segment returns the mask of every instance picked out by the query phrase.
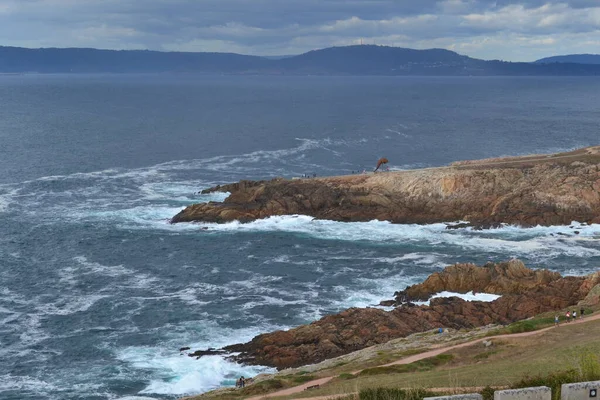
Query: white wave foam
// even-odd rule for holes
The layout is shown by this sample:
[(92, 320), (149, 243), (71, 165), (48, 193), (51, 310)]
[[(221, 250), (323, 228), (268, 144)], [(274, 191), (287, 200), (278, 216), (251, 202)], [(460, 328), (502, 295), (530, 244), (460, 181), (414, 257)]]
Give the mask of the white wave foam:
[(339, 308), (357, 307), (362, 308), (369, 307), (386, 308), (378, 305), (382, 300), (393, 298), (393, 294), (397, 291), (419, 282), (422, 281), (421, 276), (405, 276), (402, 271), (382, 279), (377, 279), (361, 278), (357, 279), (355, 287), (349, 288), (342, 286), (335, 286), (334, 291), (343, 293), (342, 300), (333, 303)]
[(61, 282), (74, 287), (82, 276), (93, 275), (97, 275), (114, 278), (119, 278), (110, 284), (114, 286), (136, 288), (149, 288), (155, 286), (160, 280), (145, 273), (137, 272), (122, 265), (105, 265), (100, 263), (89, 261), (86, 256), (81, 255), (73, 258), (76, 264), (71, 266), (66, 266), (62, 268), (57, 272)]
[[(6, 191), (0, 191), (0, 213), (6, 212), (12, 203), (13, 204), (16, 200), (17, 195), (18, 197), (19, 189), (17, 188), (12, 188), (8, 187)], [(5, 184), (1, 186), (6, 186)]]
[(156, 400), (156, 398), (154, 397), (133, 396), (132, 396), (128, 396), (124, 397), (120, 397), (115, 399), (116, 400)]
[(152, 370), (154, 376), (146, 387), (138, 394), (181, 395), (192, 395), (202, 393), (219, 387), (235, 385), (235, 380), (242, 376), (251, 377), (263, 372), (275, 372), (272, 368), (252, 366), (245, 366), (227, 361), (222, 356), (205, 356), (198, 359), (181, 354), (177, 350), (182, 343), (186, 343), (186, 338), (204, 336), (206, 340), (187, 344), (192, 349), (220, 348), (229, 344), (247, 341), (257, 334), (283, 328), (279, 326), (258, 326), (240, 330), (220, 327), (213, 321), (198, 321), (196, 326), (190, 322), (183, 330), (185, 337), (175, 335), (172, 340), (163, 347), (128, 347), (117, 352), (117, 358), (134, 368), (144, 371)]
[[(600, 257), (600, 248), (590, 247), (598, 244), (594, 241), (585, 241), (586, 238), (600, 238), (600, 225), (583, 225), (573, 222), (572, 227), (564, 226), (521, 228), (511, 226), (479, 231), (468, 228), (448, 231), (443, 223), (426, 225), (406, 224), (394, 224), (384, 221), (378, 221), (347, 223), (315, 219), (305, 215), (293, 215), (291, 216), (276, 216), (244, 224), (236, 221), (224, 224), (196, 224), (197, 229), (206, 228), (210, 231), (229, 233), (242, 232), (260, 232), (279, 231), (307, 235), (321, 239), (347, 241), (367, 241), (379, 243), (428, 245), (457, 247), (463, 250), (477, 250), (489, 253), (501, 253), (504, 258), (523, 256), (537, 257), (541, 260), (554, 258), (560, 255), (575, 257)], [(576, 229), (580, 234), (574, 234)]]
[(107, 295), (87, 295), (65, 296), (53, 303), (41, 304), (36, 306), (36, 310), (38, 311), (43, 315), (68, 315), (80, 312), (86, 311), (98, 301), (108, 297)]
[(414, 252), (416, 253), (409, 253), (395, 257), (371, 257), (349, 256), (341, 256), (331, 257), (331, 259), (338, 259), (345, 260), (343, 259), (362, 260), (369, 261), (377, 263), (396, 264), (400, 263), (416, 265), (427, 268), (442, 268), (448, 265), (450, 263), (443, 261), (447, 256), (437, 253)]
[(114, 400), (156, 400), (156, 398), (152, 397), (134, 396), (128, 396), (124, 397), (120, 397)]
[[(433, 295), (430, 299), (439, 298), (458, 297), (466, 301), (472, 301), (491, 302), (501, 297), (500, 295), (491, 294), (485, 293), (478, 293), (474, 294), (472, 290), (466, 293), (460, 293), (444, 291)], [(429, 305), (430, 301), (423, 302), (415, 302), (415, 304), (422, 305)]]
[(260, 296), (263, 301), (250, 301), (243, 304), (242, 307), (244, 309), (251, 309), (260, 306), (268, 305), (275, 306), (281, 306), (281, 307), (289, 305), (307, 304), (307, 300), (285, 300), (280, 298), (276, 298), (271, 296)]
[(2, 375), (0, 378), (0, 393), (3, 391), (18, 391), (22, 393), (26, 391), (29, 391), (41, 394), (46, 391), (56, 390), (55, 386), (48, 382), (31, 377), (25, 376)]

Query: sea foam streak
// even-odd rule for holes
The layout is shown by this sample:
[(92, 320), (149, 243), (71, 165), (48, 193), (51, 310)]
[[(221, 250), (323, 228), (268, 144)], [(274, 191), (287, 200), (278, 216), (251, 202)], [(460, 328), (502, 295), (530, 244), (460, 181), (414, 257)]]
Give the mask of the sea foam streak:
[[(585, 258), (590, 257), (600, 257), (600, 251), (595, 240), (586, 240), (600, 237), (600, 225), (582, 225), (573, 221), (573, 228), (566, 226), (559, 226), (523, 228), (508, 226), (501, 228), (477, 231), (469, 228), (453, 230), (447, 230), (445, 224), (441, 223), (425, 225), (409, 224), (393, 224), (383, 221), (357, 222), (350, 223), (315, 219), (309, 216), (294, 215), (292, 216), (275, 216), (245, 224), (236, 221), (224, 224), (214, 224), (210, 223), (196, 224), (199, 228), (204, 227), (213, 232), (229, 233), (242, 232), (266, 232), (277, 231), (305, 235), (323, 240), (362, 241), (392, 245), (405, 244), (434, 246), (440, 249), (451, 247), (500, 254), (505, 258), (527, 256), (541, 260), (554, 258), (562, 255)], [(185, 224), (187, 230), (192, 224)]]
[(501, 297), (500, 295), (491, 294), (485, 293), (475, 293), (472, 291), (465, 293), (460, 293), (444, 291), (432, 295), (429, 301), (415, 302), (415, 304), (422, 305), (429, 305), (431, 299), (438, 298), (458, 297), (466, 301), (472, 301), (491, 302)]
[[(235, 380), (242, 376), (251, 377), (263, 372), (275, 372), (272, 368), (256, 366), (245, 366), (227, 361), (222, 356), (205, 356), (198, 359), (177, 351), (177, 347), (193, 336), (191, 330), (182, 336), (176, 335), (169, 341), (165, 347), (131, 347), (123, 349), (117, 352), (117, 358), (138, 370), (145, 371), (153, 371), (154, 377), (147, 386), (139, 394), (183, 395), (200, 393), (223, 386), (235, 386)], [(205, 349), (211, 347), (219, 348), (232, 343), (247, 341), (260, 333), (283, 328), (278, 326), (267, 326), (236, 330), (224, 329), (208, 321), (202, 322), (203, 333), (208, 339), (202, 342), (195, 342), (187, 344), (193, 349)]]

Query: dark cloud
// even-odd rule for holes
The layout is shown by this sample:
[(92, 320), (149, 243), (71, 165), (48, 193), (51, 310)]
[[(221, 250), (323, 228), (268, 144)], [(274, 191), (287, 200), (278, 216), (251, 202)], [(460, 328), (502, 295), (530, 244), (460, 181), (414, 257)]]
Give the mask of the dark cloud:
[(20, 45), (29, 47), (52, 46), (83, 46), (109, 48), (145, 48), (161, 50), (202, 51), (232, 51), (250, 54), (290, 54), (333, 45), (344, 45), (361, 42), (421, 48), (442, 47), (479, 57), (521, 60), (561, 53), (596, 52), (600, 43), (600, 1), (594, 0), (275, 0), (0, 0), (0, 36), (6, 45)]

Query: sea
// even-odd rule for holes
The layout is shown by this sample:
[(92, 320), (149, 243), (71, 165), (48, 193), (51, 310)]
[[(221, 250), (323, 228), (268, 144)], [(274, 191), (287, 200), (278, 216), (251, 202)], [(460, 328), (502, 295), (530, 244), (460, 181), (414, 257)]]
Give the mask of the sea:
[(547, 268), (567, 275), (583, 275), (597, 270), (600, 263), (600, 226), (574, 223), (564, 226), (523, 228), (510, 226), (478, 231), (467, 228), (447, 231), (445, 224), (395, 225), (385, 221), (343, 223), (296, 215), (273, 217), (244, 224), (169, 224), (169, 219), (189, 204), (223, 200), (227, 194), (198, 194), (204, 188), (245, 179), (293, 178), (305, 174), (327, 176), (372, 170), (380, 157), (387, 157), (390, 171), (445, 165), (456, 160), (564, 151), (599, 144), (600, 108), (600, 77), (330, 77), (151, 75), (25, 75), (0, 75), (0, 399), (39, 400), (106, 399), (174, 399), (232, 385), (238, 377), (273, 371), (268, 367), (236, 365), (217, 355), (196, 359), (180, 353), (179, 348), (208, 349), (246, 341), (261, 333), (295, 327), (351, 307), (375, 307), (398, 291), (455, 262), (500, 262), (517, 257), (533, 268)]

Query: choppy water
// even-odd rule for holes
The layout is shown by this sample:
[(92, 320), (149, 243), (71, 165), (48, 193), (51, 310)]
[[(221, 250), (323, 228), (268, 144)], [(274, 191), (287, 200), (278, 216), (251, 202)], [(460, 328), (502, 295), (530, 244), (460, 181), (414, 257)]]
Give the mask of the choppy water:
[(518, 256), (529, 265), (580, 275), (597, 269), (600, 259), (600, 226), (505, 228), (485, 231), (445, 230), (445, 225), (393, 225), (383, 221), (348, 223), (314, 220), (305, 216), (276, 217), (247, 224), (168, 224), (168, 219), (190, 203), (222, 199), (224, 195), (197, 195), (199, 189), (244, 178), (338, 174), (371, 167), (380, 156), (387, 156), (393, 169), (442, 165), (455, 160), (562, 150), (597, 144), (597, 127), (600, 122), (600, 78), (297, 78), (130, 76), (1, 76), (0, 81), (0, 399), (124, 399), (133, 396), (167, 399), (232, 384), (239, 375), (250, 376), (266, 369), (235, 365), (215, 356), (197, 360), (179, 355), (178, 347), (208, 348), (244, 341), (264, 331), (289, 328), (349, 307), (373, 305), (446, 265), (457, 262), (499, 261)]

